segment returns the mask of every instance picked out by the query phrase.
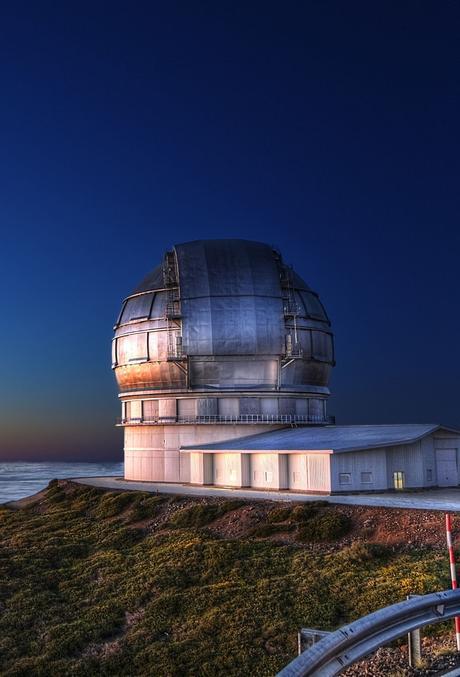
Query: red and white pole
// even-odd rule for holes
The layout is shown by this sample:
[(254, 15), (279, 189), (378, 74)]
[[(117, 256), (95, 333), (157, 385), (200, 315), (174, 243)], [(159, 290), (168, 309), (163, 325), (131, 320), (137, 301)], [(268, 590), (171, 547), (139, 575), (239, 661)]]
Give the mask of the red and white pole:
[[(451, 515), (446, 512), (445, 516), (447, 543), (449, 554), (450, 569), (451, 577), (452, 589), (457, 589), (457, 580), (455, 556), (452, 541), (452, 530)], [(454, 617), (457, 650), (460, 651), (460, 617)]]

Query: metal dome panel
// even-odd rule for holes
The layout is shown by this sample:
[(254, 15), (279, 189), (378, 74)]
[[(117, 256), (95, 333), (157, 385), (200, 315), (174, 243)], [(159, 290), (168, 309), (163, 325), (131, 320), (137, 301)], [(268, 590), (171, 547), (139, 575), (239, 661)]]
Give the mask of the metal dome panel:
[(199, 241), (176, 246), (183, 320), (183, 338), (184, 350), (190, 355), (276, 355), (282, 353), (284, 338), (284, 322), (279, 273), (271, 248), (264, 244), (239, 240)]
[(266, 244), (242, 240), (199, 240), (177, 245), (165, 255), (164, 262), (150, 273), (124, 303), (116, 331), (113, 364), (122, 392), (148, 388), (173, 391), (177, 389), (280, 390), (329, 394), (327, 387), (331, 367), (334, 363), (333, 339), (329, 321), (317, 294), (290, 268), (283, 263), (281, 255)]

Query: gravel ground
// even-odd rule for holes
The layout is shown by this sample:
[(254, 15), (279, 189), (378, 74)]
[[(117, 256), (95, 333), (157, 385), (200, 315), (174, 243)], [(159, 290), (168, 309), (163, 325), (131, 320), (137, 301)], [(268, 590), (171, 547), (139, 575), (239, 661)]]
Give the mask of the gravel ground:
[(458, 667), (460, 676), (460, 654), (456, 653), (453, 639), (441, 639), (423, 638), (422, 643), (422, 664), (418, 669), (409, 667), (407, 645), (399, 647), (381, 647), (371, 658), (356, 663), (341, 674), (347, 677), (360, 677), (364, 675), (371, 677), (404, 677), (441, 675)]

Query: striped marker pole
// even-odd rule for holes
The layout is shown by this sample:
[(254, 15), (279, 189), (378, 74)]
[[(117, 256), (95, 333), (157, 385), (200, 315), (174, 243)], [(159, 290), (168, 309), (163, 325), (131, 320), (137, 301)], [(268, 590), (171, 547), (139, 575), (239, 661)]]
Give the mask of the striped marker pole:
[[(451, 515), (446, 513), (445, 516), (446, 529), (447, 543), (449, 554), (450, 569), (451, 577), (452, 589), (457, 589), (457, 579), (455, 557), (452, 541), (452, 530)], [(454, 617), (457, 650), (460, 651), (460, 617)]]

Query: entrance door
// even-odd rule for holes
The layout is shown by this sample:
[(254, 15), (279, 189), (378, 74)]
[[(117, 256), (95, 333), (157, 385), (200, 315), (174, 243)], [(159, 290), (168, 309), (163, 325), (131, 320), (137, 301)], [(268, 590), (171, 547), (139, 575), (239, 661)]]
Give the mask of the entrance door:
[(436, 449), (436, 462), (438, 485), (441, 486), (454, 486), (458, 485), (457, 454), (457, 449)]

